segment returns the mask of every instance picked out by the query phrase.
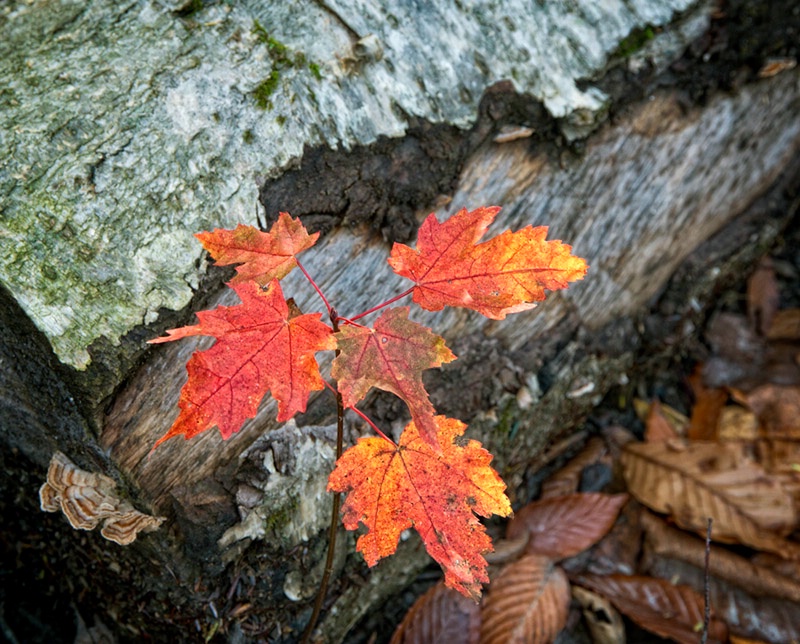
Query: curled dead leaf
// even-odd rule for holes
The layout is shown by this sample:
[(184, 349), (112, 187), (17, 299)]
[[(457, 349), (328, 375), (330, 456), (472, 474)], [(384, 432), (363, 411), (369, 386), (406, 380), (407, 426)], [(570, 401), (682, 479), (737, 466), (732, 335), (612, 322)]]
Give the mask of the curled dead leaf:
[(456, 591), (445, 586), (443, 582), (439, 582), (418, 599), (411, 608), (393, 634), (390, 644), (427, 644), (433, 642), (462, 642), (466, 644), (478, 644), (479, 639), (481, 618), (479, 605)]
[(758, 464), (748, 458), (742, 445), (730, 443), (694, 442), (681, 445), (669, 443), (629, 443), (624, 449), (621, 460), (624, 474), (629, 490), (638, 500), (657, 512), (669, 514), (679, 526), (704, 534), (708, 516), (714, 519), (713, 540), (726, 543), (740, 543), (786, 556), (800, 553), (800, 549), (782, 538), (795, 526), (797, 518), (791, 495)]
[(527, 552), (545, 555), (557, 561), (573, 556), (592, 546), (605, 535), (614, 523), (620, 510), (628, 498), (628, 494), (610, 495), (599, 493), (578, 493), (559, 497), (555, 497), (531, 503), (521, 509), (508, 524), (507, 539), (515, 539), (525, 532), (531, 534), (527, 547)]
[(593, 644), (624, 644), (626, 640), (625, 635), (625, 627), (620, 614), (609, 600), (598, 594), (578, 586), (573, 586), (571, 590), (573, 598), (580, 604), (584, 619), (588, 627)]
[[(672, 584), (662, 579), (640, 576), (611, 575), (607, 576), (582, 575), (572, 580), (574, 583), (594, 591), (609, 599), (618, 610), (645, 629), (662, 637), (689, 644), (696, 644), (700, 638), (698, 625), (702, 628), (704, 617), (704, 597), (688, 586)], [(709, 642), (725, 642), (727, 638), (727, 629), (724, 623), (712, 617), (709, 626)]]
[(584, 448), (563, 467), (542, 483), (541, 499), (563, 496), (577, 492), (583, 472), (587, 467), (596, 463), (604, 463), (610, 466), (612, 461), (607, 444), (600, 437), (594, 436), (588, 440)]
[(481, 644), (543, 644), (553, 641), (566, 624), (570, 600), (570, 588), (565, 572), (548, 557), (529, 554), (505, 568), (491, 584), (481, 611)]

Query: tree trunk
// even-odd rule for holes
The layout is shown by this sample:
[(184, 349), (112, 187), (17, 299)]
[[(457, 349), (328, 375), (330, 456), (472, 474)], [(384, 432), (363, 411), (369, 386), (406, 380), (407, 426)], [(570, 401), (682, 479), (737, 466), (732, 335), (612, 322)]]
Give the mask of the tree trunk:
[[(463, 420), (492, 453), (514, 503), (525, 502), (528, 483), (547, 444), (574, 432), (607, 392), (636, 373), (640, 361), (675, 355), (697, 331), (715, 296), (783, 233), (797, 213), (800, 160), (800, 73), (791, 66), (798, 19), (789, 3), (733, 3), (713, 12), (704, 2), (658, 1), (551, 8), (505, 3), (505, 12), (416, 9), (399, 2), (364, 3), (357, 12), (326, 1), (293, 11), (236, 4), (12, 4), (0, 13), (0, 73), (11, 82), (1, 95), (3, 143), (13, 154), (0, 165), (4, 256), (0, 262), (0, 436), (3, 442), (3, 571), (20, 592), (2, 591), (2, 627), (21, 641), (73, 640), (56, 626), (76, 614), (105, 623), (119, 639), (295, 641), (307, 621), (322, 572), (331, 499), (324, 489), (334, 460), (335, 406), (326, 392), (314, 397), (307, 412), (281, 427), (271, 400), (236, 436), (224, 442), (216, 430), (151, 448), (174, 420), (187, 359), (207, 338), (150, 348), (145, 341), (192, 319), (195, 311), (234, 301), (221, 284), (229, 272), (208, 267), (191, 233), (288, 211), (324, 236), (302, 259), (342, 316), (359, 312), (406, 288), (386, 263), (391, 241), (412, 241), (421, 217), (434, 210), (441, 220), (463, 207), (502, 205), (494, 231), (546, 224), (591, 265), (587, 278), (529, 312), (495, 322), (459, 309), (412, 317), (443, 335), (460, 359), (425, 378), (437, 411)], [(62, 515), (40, 512), (38, 494), (49, 460), (58, 449), (85, 471), (113, 477), (119, 499), (167, 521), (123, 548), (92, 531), (74, 531)], [(354, 549), (355, 536), (340, 529), (333, 583), (316, 637), (323, 642), (356, 641), (351, 629), (411, 582), (430, 561), (415, 536), (401, 542), (398, 553), (369, 571)], [(366, 401), (367, 413), (389, 431), (407, 418), (399, 401), (381, 393)], [(294, 273), (283, 286), (305, 313), (321, 309), (316, 294)], [(349, 422), (348, 443), (368, 430)]]

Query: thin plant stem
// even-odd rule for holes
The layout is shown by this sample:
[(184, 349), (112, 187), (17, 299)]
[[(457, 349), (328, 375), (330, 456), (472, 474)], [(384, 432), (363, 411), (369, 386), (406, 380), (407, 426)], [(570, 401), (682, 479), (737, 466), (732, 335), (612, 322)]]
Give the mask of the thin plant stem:
[[(322, 300), (327, 311), (330, 316), (332, 308), (324, 294), (310, 275), (306, 270), (299, 260), (295, 257), (296, 264), (300, 269), (309, 282), (315, 290)], [(334, 325), (334, 332), (339, 330)]]
[(708, 634), (710, 622), (710, 585), (709, 581), (710, 558), (711, 545), (712, 517), (707, 517), (707, 529), (705, 549), (704, 574), (704, 615), (703, 630), (701, 638), (701, 644), (706, 644), (708, 638)]
[(353, 406), (348, 408), (353, 411), (369, 424), (376, 433), (396, 447), (398, 445), (383, 432), (378, 427), (371, 419), (362, 412)]
[[(309, 642), (318, 619), (327, 593), (328, 584), (333, 570), (341, 497), (341, 493), (335, 491), (333, 498), (328, 540), (328, 550), (323, 574), (315, 601), (311, 617), (301, 637), (301, 643), (305, 644)], [(343, 450), (344, 407), (341, 393), (336, 389), (337, 418), (336, 462), (341, 457)], [(329, 308), (331, 312), (331, 320), (334, 332), (338, 332), (338, 317), (333, 309)], [(338, 349), (335, 355), (339, 355)]]
[(352, 322), (391, 304), (400, 299), (405, 297), (413, 292), (414, 287), (413, 287), (396, 296), (353, 317), (347, 319)]

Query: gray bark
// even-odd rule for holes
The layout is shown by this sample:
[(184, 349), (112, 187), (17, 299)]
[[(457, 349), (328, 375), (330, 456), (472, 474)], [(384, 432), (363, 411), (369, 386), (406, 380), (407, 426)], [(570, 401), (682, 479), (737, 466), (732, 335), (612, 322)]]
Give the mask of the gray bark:
[[(285, 209), (326, 233), (302, 261), (343, 316), (357, 312), (407, 288), (386, 264), (390, 240), (412, 238), (420, 218), (433, 210), (441, 220), (462, 207), (503, 205), (493, 231), (543, 224), (590, 263), (588, 278), (530, 311), (497, 323), (460, 309), (411, 315), (444, 336), (460, 359), (427, 380), (437, 411), (462, 418), (492, 453), (514, 501), (523, 499), (527, 469), (552, 439), (573, 429), (613, 386), (629, 377), (643, 343), (657, 341), (658, 333), (641, 330), (656, 301), (673, 325), (658, 331), (678, 342), (699, 321), (712, 293), (771, 242), (797, 209), (791, 193), (800, 173), (800, 73), (793, 69), (762, 80), (749, 72), (723, 92), (706, 83), (701, 102), (694, 99), (700, 63), (683, 77), (675, 69), (687, 43), (709, 31), (710, 10), (704, 3), (666, 2), (502, 4), (502, 9), (415, 9), (402, 3), (309, 3), (282, 10), (247, 3), (212, 5), (193, 13), (152, 3), (11, 4), (0, 12), (0, 74), (10, 82), (0, 93), (0, 144), (13, 153), (0, 161), (2, 314), (0, 430), (9, 471), (33, 471), (2, 483), (8, 494), (21, 485), (19, 512), (32, 512), (38, 472), (59, 448), (85, 469), (112, 475), (139, 508), (169, 517), (164, 527), (122, 551), (93, 535), (80, 535), (81, 548), (131, 568), (126, 583), (152, 603), (168, 601), (183, 610), (183, 624), (241, 632), (248, 613), (232, 616), (236, 607), (251, 602), (274, 635), (291, 641), (302, 626), (321, 572), (330, 507), (324, 484), (334, 461), (330, 397), (318, 395), (302, 417), (281, 427), (271, 400), (228, 442), (211, 430), (187, 442), (175, 439), (150, 452), (173, 421), (189, 355), (209, 340), (192, 339), (148, 350), (146, 340), (191, 319), (193, 311), (233, 301), (220, 286), (219, 269), (208, 269), (192, 232), (254, 221), (257, 197), (269, 218)], [(351, 535), (340, 529), (336, 582), (319, 632), (324, 641), (340, 641), (365, 614), (408, 583), (428, 561), (414, 536), (366, 576)], [(176, 617), (137, 617), (134, 600), (116, 610), (121, 628), (168, 632)], [(315, 294), (293, 273), (283, 287), (305, 313), (321, 308)], [(377, 396), (367, 406), (389, 429), (403, 420), (402, 408)], [(525, 137), (497, 143), (501, 126), (524, 126)], [(45, 529), (57, 535), (71, 529), (48, 515)], [(116, 588), (105, 567), (96, 588)], [(366, 431), (351, 423), (349, 443)]]

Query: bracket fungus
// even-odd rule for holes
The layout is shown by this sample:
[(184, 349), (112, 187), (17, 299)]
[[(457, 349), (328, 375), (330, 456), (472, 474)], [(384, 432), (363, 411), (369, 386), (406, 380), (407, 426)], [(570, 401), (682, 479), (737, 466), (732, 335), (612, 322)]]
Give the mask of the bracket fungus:
[(43, 511), (52, 512), (62, 511), (74, 529), (92, 530), (102, 521), (101, 536), (122, 545), (127, 545), (133, 542), (141, 531), (149, 532), (157, 529), (165, 519), (148, 515), (137, 510), (129, 503), (119, 498), (115, 491), (116, 485), (112, 479), (102, 474), (88, 472), (80, 469), (64, 454), (58, 451), (53, 454), (48, 470), (46, 482), (40, 487), (40, 506)]

